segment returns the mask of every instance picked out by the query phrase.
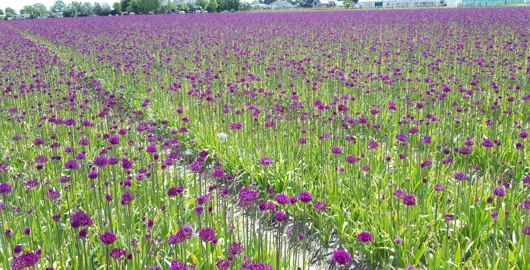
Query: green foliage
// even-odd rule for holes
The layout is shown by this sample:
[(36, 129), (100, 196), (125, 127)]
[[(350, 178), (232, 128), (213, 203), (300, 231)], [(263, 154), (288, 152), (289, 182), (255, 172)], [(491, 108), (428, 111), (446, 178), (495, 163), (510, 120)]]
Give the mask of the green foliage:
[(66, 6), (66, 5), (63, 0), (58, 0), (52, 5), (51, 10), (53, 12), (62, 12), (63, 10)]
[(252, 8), (251, 7), (250, 3), (244, 2), (242, 3), (240, 3), (239, 6), (239, 11), (248, 11)]
[(117, 2), (113, 3), (112, 7), (114, 15), (115, 14), (117, 14), (117, 13), (121, 12), (122, 8), (121, 10), (121, 6), (120, 2)]
[(124, 12), (129, 11), (129, 7), (131, 4), (132, 0), (120, 0), (120, 7), (122, 12)]
[(206, 8), (208, 12), (212, 13), (217, 11), (218, 6), (219, 6), (217, 2), (217, 0), (210, 0), (210, 1), (207, 6)]
[(173, 13), (177, 10), (177, 6), (174, 1), (168, 0), (162, 0), (160, 4), (160, 6), (155, 12), (158, 14), (168, 14)]
[(10, 7), (7, 7), (5, 10), (6, 19), (8, 17), (15, 17), (17, 14), (16, 10)]
[(106, 16), (111, 13), (111, 8), (109, 4), (107, 3), (100, 4), (99, 2), (95, 2), (94, 5), (93, 11), (96, 15), (101, 16)]
[(137, 13), (143, 13), (145, 14), (149, 12), (153, 12), (160, 8), (161, 2), (160, 4), (160, 0), (133, 0), (130, 4), (130, 9), (128, 10)]

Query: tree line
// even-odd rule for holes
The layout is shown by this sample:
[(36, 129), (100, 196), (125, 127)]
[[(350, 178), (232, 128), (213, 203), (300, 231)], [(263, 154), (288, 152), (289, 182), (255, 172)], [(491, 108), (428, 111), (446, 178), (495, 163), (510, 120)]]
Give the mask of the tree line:
[[(251, 7), (249, 3), (242, 2), (239, 0), (146, 0), (121, 0), (112, 4), (95, 2), (82, 2), (74, 1), (68, 4), (62, 0), (58, 0), (49, 8), (40, 3), (25, 6), (18, 12), (27, 18), (58, 17), (56, 16), (69, 17), (103, 16), (136, 13), (137, 14), (146, 14), (150, 13), (161, 14), (166, 14), (175, 13), (181, 11), (189, 12), (194, 10), (198, 7), (209, 12), (242, 11), (249, 10)], [(8, 17), (15, 18), (18, 14), (16, 10), (8, 6), (5, 10), (0, 9), (0, 15), (7, 19)]]

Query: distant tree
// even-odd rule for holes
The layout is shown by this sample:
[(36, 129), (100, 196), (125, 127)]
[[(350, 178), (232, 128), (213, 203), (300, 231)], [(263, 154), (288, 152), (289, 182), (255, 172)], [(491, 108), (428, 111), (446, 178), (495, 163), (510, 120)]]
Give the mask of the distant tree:
[(226, 4), (226, 0), (217, 0), (218, 6), (217, 11), (220, 12), (224, 10), (225, 10)]
[(232, 11), (237, 11), (239, 10), (240, 0), (225, 0), (225, 10)]
[(120, 7), (122, 12), (124, 12), (129, 11), (129, 7), (132, 1), (133, 0), (120, 0)]
[(140, 13), (140, 12), (145, 14), (149, 12), (153, 12), (159, 9), (160, 5), (160, 0), (133, 0), (130, 6), (131, 6), (131, 10), (129, 11), (132, 11), (136, 13)]
[(155, 12), (159, 14), (169, 14), (174, 12), (177, 10), (177, 6), (175, 2), (171, 0), (161, 0), (161, 2), (160, 6)]
[(55, 13), (56, 12), (62, 12), (63, 10), (66, 6), (66, 5), (63, 0), (58, 0), (52, 5), (51, 10), (51, 11)]
[(115, 4), (114, 2), (112, 6), (113, 12), (114, 13), (113, 15), (117, 14), (121, 12), (122, 8), (121, 10), (121, 6), (120, 2), (115, 2)]
[(110, 4), (105, 2), (105, 3), (102, 4), (102, 9), (101, 14), (99, 14), (97, 15), (104, 16), (108, 16), (108, 14), (110, 14), (112, 9), (111, 8)]
[(28, 18), (32, 18), (33, 8), (33, 6), (31, 5), (27, 5), (23, 7), (24, 8), (20, 10), (20, 14), (22, 15), (26, 15), (30, 17)]
[(196, 6), (199, 6), (203, 8), (207, 8), (206, 7), (208, 4), (208, 0), (196, 0), (195, 3)]
[(89, 16), (93, 14), (93, 7), (92, 3), (88, 2), (84, 2), (81, 7), (81, 12), (77, 15), (80, 16)]
[(247, 2), (242, 2), (244, 3), (240, 3), (239, 6), (239, 11), (249, 11), (251, 8), (251, 4)]
[(7, 7), (5, 10), (6, 19), (8, 17), (15, 17), (17, 14), (16, 10), (10, 7)]
[(212, 13), (217, 11), (218, 5), (217, 0), (210, 0), (206, 8), (208, 12)]
[(46, 6), (40, 3), (37, 3), (33, 5), (33, 12), (31, 15), (32, 17), (37, 18), (41, 17), (47, 14), (47, 10)]
[(100, 15), (100, 14), (102, 11), (102, 7), (100, 3), (99, 2), (95, 2), (93, 5), (93, 11), (96, 15)]
[(0, 15), (2, 15), (3, 17), (4, 13), (4, 12), (1, 8), (0, 11)]
[(184, 3), (180, 4), (177, 8), (178, 10), (187, 12), (188, 10), (189, 12), (189, 5), (185, 4), (187, 3)]
[(63, 9), (62, 13), (63, 17), (67, 18), (68, 17), (74, 17), (75, 15), (75, 11), (71, 9), (69, 8), (71, 7), (67, 7)]

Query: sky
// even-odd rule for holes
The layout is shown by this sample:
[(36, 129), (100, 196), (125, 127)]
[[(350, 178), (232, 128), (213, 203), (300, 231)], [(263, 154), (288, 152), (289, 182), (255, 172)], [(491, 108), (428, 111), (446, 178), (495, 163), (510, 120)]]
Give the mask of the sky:
[[(20, 9), (27, 5), (32, 5), (36, 3), (42, 3), (48, 8), (54, 4), (56, 0), (0, 0), (0, 9), (4, 9), (4, 11), (6, 7), (10, 7), (15, 9), (18, 13)], [(111, 4), (118, 1), (119, 0), (78, 0), (76, 1), (84, 2), (88, 2), (95, 3), (93, 2), (106, 3), (104, 2)], [(74, 0), (63, 0), (67, 5)]]

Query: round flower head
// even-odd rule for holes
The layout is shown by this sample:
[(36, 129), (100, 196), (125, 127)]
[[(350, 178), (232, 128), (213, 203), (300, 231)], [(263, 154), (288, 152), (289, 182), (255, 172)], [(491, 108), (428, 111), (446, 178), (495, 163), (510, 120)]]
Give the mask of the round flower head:
[(16, 257), (14, 257), (10, 264), (12, 270), (22, 270), (34, 267), (35, 265), (39, 260), (41, 256), (41, 252), (42, 251), (38, 250), (34, 253), (30, 252), (31, 253), (24, 253), (23, 255)]
[(530, 236), (530, 226), (526, 226), (522, 228), (522, 232), (526, 235)]
[(287, 218), (287, 217), (286, 213), (282, 211), (279, 211), (274, 214), (274, 219), (278, 222), (282, 222), (286, 220)]
[(332, 260), (338, 264), (343, 265), (345, 265), (351, 262), (352, 261), (352, 257), (351, 256), (347, 251), (343, 250), (336, 250), (333, 252), (332, 259)]
[(11, 193), (13, 189), (11, 185), (7, 183), (0, 183), (0, 194), (7, 194)]
[(359, 241), (364, 243), (373, 241), (373, 236), (368, 232), (362, 232), (357, 235), (357, 238)]
[(115, 234), (111, 232), (105, 232), (101, 234), (100, 234), (99, 238), (105, 245), (109, 245), (113, 243), (117, 240), (117, 238)]
[(215, 231), (211, 228), (207, 227), (206, 228), (202, 228), (199, 232), (199, 237), (202, 241), (215, 243), (216, 242), (217, 242)]
[(458, 172), (454, 173), (454, 175), (455, 179), (460, 180), (468, 180), (469, 178), (470, 177), (466, 174), (462, 172)]
[(497, 197), (501, 197), (505, 196), (506, 192), (504, 188), (498, 187), (493, 189), (493, 194), (497, 196)]
[(307, 192), (301, 192), (298, 197), (299, 200), (305, 203), (307, 203), (311, 202), (313, 198), (311, 193)]
[(408, 195), (403, 197), (403, 203), (407, 206), (412, 206), (416, 205), (416, 199), (415, 197), (411, 195)]
[(220, 260), (216, 263), (217, 269), (224, 270), (230, 269), (229, 268), (231, 264), (231, 261), (229, 260)]
[(332, 147), (331, 150), (332, 153), (337, 154), (342, 154), (343, 152), (343, 150), (339, 147)]
[(88, 226), (93, 225), (93, 221), (88, 213), (84, 211), (79, 211), (73, 213), (70, 218), (72, 228), (78, 228), (82, 226)]
[(290, 202), (290, 197), (285, 194), (281, 193), (280, 193), (276, 195), (275, 194), (275, 199), (279, 204), (284, 205), (289, 204)]
[(264, 166), (271, 166), (273, 162), (269, 157), (263, 156), (265, 157), (260, 158), (259, 163)]
[(232, 256), (237, 256), (242, 254), (245, 249), (243, 245), (244, 244), (242, 244), (238, 242), (233, 242), (229, 245), (228, 250), (228, 254), (230, 254)]

